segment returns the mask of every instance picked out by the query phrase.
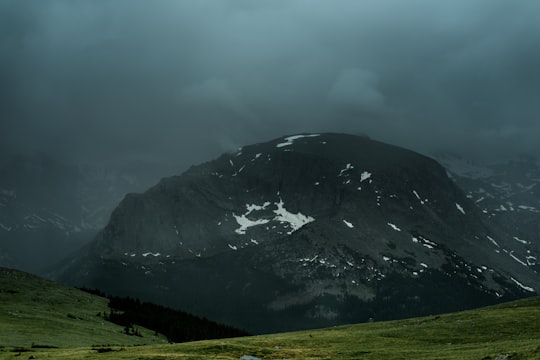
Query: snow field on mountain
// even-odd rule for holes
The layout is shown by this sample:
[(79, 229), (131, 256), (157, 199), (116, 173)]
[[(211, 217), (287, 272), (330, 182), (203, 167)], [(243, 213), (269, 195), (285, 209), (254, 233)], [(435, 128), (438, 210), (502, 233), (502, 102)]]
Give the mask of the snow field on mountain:
[(288, 146), (289, 146), (293, 144), (295, 140), (297, 140), (302, 138), (317, 137), (321, 135), (319, 134), (311, 134), (307, 135), (298, 135), (290, 136), (285, 138), (285, 142), (279, 143), (275, 146), (279, 148), (281, 147)]
[(250, 204), (246, 204), (247, 212), (240, 215), (232, 214), (240, 227), (235, 230), (236, 234), (245, 235), (248, 228), (269, 223), (271, 221), (276, 221), (282, 224), (286, 224), (291, 230), (286, 233), (290, 235), (308, 223), (315, 221), (313, 217), (305, 215), (299, 212), (295, 213), (289, 212), (285, 207), (284, 201), (280, 198), (279, 202), (274, 202), (273, 205), (277, 207), (272, 212), (276, 215), (272, 218), (252, 220), (247, 217), (249, 215), (254, 211), (260, 211), (264, 210), (272, 204), (270, 202), (266, 202), (262, 205)]

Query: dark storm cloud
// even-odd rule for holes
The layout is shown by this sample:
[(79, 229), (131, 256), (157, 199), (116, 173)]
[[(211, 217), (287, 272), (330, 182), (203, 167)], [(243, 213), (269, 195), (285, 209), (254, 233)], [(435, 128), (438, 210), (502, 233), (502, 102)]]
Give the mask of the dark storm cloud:
[(0, 66), (1, 141), (15, 148), (64, 154), (75, 159), (102, 161), (124, 161), (134, 159), (159, 159), (184, 165), (201, 161), (238, 146), (293, 132), (339, 131), (368, 134), (375, 138), (424, 151), (437, 147), (480, 155), (525, 152), (539, 153), (540, 77), (540, 3), (534, 0), (515, 2), (492, 0), (438, 2), (434, 1), (316, 0), (145, 1), (131, 0), (101, 1), (0, 1)]

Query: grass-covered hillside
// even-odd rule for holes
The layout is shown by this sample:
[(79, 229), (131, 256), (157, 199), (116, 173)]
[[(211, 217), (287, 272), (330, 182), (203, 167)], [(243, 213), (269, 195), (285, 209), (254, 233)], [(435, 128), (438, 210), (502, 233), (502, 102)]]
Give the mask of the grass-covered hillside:
[(240, 330), (183, 312), (129, 298), (111, 297), (107, 298), (99, 290), (91, 291), (94, 295), (76, 289), (63, 286), (29, 274), (14, 270), (0, 268), (0, 349), (25, 350), (32, 349), (69, 348), (92, 345), (96, 348), (117, 345), (125, 346), (174, 342), (174, 343), (208, 339), (220, 339), (248, 335)]
[[(480, 359), (486, 360), (523, 359), (540, 359), (540, 296), (492, 307), (458, 313), (395, 321), (343, 326), (326, 329), (231, 339), (202, 341), (179, 344), (156, 344), (144, 346), (130, 346), (137, 342), (161, 341), (148, 333), (142, 338), (123, 335), (122, 329), (101, 320), (95, 313), (108, 309), (105, 300), (71, 289), (58, 286), (45, 281), (39, 283), (19, 278), (1, 286), (0, 331), (0, 359), (10, 359), (19, 354), (25, 358), (86, 359), (330, 359)], [(31, 298), (21, 297), (20, 303), (6, 306), (5, 297), (24, 293), (31, 293)], [(35, 338), (35, 344), (57, 345), (61, 348), (30, 348), (29, 338)], [(39, 286), (55, 288), (55, 292), (44, 295)], [(119, 344), (98, 347), (89, 344)], [(27, 276), (14, 271), (12, 276)], [(14, 348), (25, 345), (26, 349)]]
[(105, 320), (105, 314), (111, 311), (108, 305), (109, 299), (89, 294), (79, 290), (61, 285), (23, 272), (4, 268), (0, 268), (0, 350), (19, 348), (35, 348), (59, 347), (64, 348), (85, 346), (114, 344), (131, 345), (167, 343), (166, 338), (139, 326), (135, 329), (143, 336), (127, 335), (124, 327)]

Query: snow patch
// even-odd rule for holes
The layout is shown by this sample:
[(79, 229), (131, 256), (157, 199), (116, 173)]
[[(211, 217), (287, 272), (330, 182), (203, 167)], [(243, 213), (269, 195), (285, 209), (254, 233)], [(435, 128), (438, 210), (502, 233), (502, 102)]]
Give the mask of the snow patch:
[(461, 213), (465, 215), (466, 214), (463, 208), (460, 204), (456, 203), (455, 202), (456, 207)]
[(234, 230), (238, 234), (246, 234), (246, 230), (251, 227), (265, 224), (269, 222), (270, 221), (269, 219), (265, 219), (251, 220), (246, 217), (246, 214), (242, 214), (241, 216), (237, 216), (237, 215), (233, 213), (233, 215), (240, 227)]
[(257, 211), (264, 210), (272, 203), (268, 202), (264, 202), (263, 205), (260, 206), (255, 204), (246, 204), (246, 208), (248, 212), (244, 215), (248, 215), (253, 211)]
[(513, 239), (523, 244), (527, 245), (528, 243), (527, 241), (517, 238), (519, 237), (514, 236)]
[(509, 254), (513, 259), (524, 266), (528, 266), (528, 264), (516, 257), (513, 253), (513, 252), (512, 250)]
[(240, 169), (232, 174), (233, 177), (235, 177), (241, 172), (242, 172), (245, 167), (245, 165), (243, 165)]
[(8, 232), (9, 232), (13, 229), (11, 227), (7, 226), (3, 225), (5, 224), (0, 223), (0, 227), (4, 230)]
[(347, 163), (345, 168), (341, 170), (338, 176), (338, 177), (342, 176), (345, 172), (350, 170), (354, 168), (354, 166), (353, 166), (349, 163)]
[(414, 190), (411, 192), (415, 195), (422, 205), (424, 204), (424, 202), (419, 195), (416, 190)]
[(343, 220), (344, 224), (348, 227), (350, 228), (354, 228), (354, 225), (351, 223), (345, 220)]
[(314, 221), (315, 219), (313, 217), (304, 215), (299, 212), (296, 214), (289, 212), (285, 209), (283, 200), (280, 197), (280, 202), (274, 204), (278, 207), (274, 212), (277, 216), (273, 219), (285, 223), (289, 223), (292, 230), (286, 234), (291, 234), (295, 231), (299, 229), (306, 224)]
[(286, 141), (282, 143), (277, 144), (276, 147), (280, 148), (285, 146), (289, 146), (292, 145), (295, 140), (302, 138), (315, 137), (320, 136), (320, 134), (311, 134), (309, 135), (298, 135), (290, 136), (285, 138)]
[(531, 206), (519, 205), (518, 208), (522, 210), (527, 210), (533, 212), (540, 212), (540, 211), (536, 209), (537, 208)]
[(228, 247), (233, 250), (236, 251), (237, 250), (237, 246), (236, 246), (229, 244), (228, 243)]
[(532, 288), (524, 285), (515, 279), (516, 278), (511, 277), (511, 280), (517, 285), (523, 289), (530, 292), (534, 292), (536, 291)]
[(490, 236), (486, 236), (488, 240), (490, 240), (495, 246), (500, 247), (498, 243), (491, 237)]
[(389, 226), (394, 230), (399, 232), (402, 230), (394, 224), (390, 223), (387, 223), (388, 227)]
[(433, 249), (438, 246), (438, 244), (425, 238), (421, 236), (415, 237), (414, 235), (412, 238), (413, 243), (421, 243), (421, 244), (429, 249)]
[[(249, 215), (254, 211), (259, 211), (264, 210), (272, 204), (270, 202), (266, 202), (262, 205), (250, 204), (246, 204), (246, 213), (239, 215), (233, 214), (233, 215), (240, 227), (235, 229), (235, 233), (243, 235), (246, 234), (246, 230), (251, 227), (266, 224), (272, 220), (281, 222), (282, 223), (288, 223), (292, 230), (287, 233), (289, 235), (306, 224), (315, 220), (313, 217), (305, 215), (299, 212), (295, 214), (288, 211), (284, 206), (284, 201), (280, 197), (280, 201), (273, 204), (277, 207), (273, 212), (277, 215), (271, 219), (262, 219), (252, 220), (247, 217)], [(275, 226), (271, 227), (275, 229)]]
[(365, 171), (361, 173), (360, 183), (361, 182), (362, 182), (371, 178), (372, 174), (369, 172)]
[(146, 252), (148, 253), (143, 253), (142, 256), (145, 257), (149, 256), (150, 255), (156, 257), (160, 256), (162, 255), (158, 252), (159, 253)]
[(527, 257), (526, 255), (527, 264), (530, 266), (536, 265), (537, 261), (537, 258), (533, 256), (528, 255)]
[(438, 244), (434, 242), (424, 238), (424, 240), (423, 238), (424, 243), (431, 245), (433, 247), (438, 246)]

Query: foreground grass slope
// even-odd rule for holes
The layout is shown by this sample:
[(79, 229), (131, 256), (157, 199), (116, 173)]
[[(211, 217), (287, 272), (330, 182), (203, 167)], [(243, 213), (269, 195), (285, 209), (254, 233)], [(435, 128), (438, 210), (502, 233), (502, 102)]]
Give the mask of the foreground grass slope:
[[(37, 359), (47, 357), (58, 359), (239, 359), (245, 355), (265, 359), (482, 359), (540, 359), (540, 296), (493, 307), (451, 314), (396, 321), (344, 326), (326, 329), (251, 337), (167, 345), (109, 347), (110, 352), (100, 352), (90, 347), (58, 349), (37, 349), (24, 355), (28, 357), (32, 356)], [(0, 359), (14, 357), (12, 349), (4, 348), (0, 353)]]
[(43, 347), (57, 347), (64, 348), (97, 345), (115, 344), (132, 345), (166, 343), (165, 337), (156, 336), (154, 332), (143, 328), (137, 328), (142, 336), (125, 335), (123, 327), (104, 320), (103, 316), (108, 310), (108, 300), (19, 271), (4, 268), (0, 268), (0, 350), (20, 348)]

